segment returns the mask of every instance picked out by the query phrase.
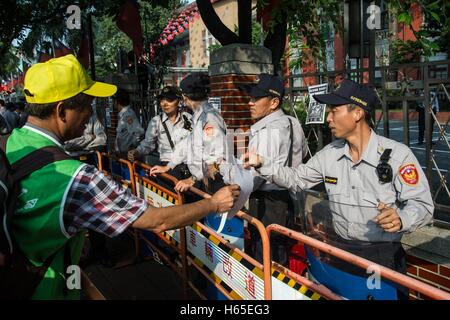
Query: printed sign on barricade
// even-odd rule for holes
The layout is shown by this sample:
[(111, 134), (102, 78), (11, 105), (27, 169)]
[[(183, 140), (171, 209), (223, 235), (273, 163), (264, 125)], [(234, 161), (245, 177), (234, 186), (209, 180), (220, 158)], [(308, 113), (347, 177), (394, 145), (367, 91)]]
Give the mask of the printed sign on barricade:
[[(187, 247), (188, 252), (195, 264), (206, 272), (214, 280), (216, 284), (220, 285), (235, 299), (260, 300), (264, 300), (264, 287), (263, 274), (262, 270), (249, 262), (236, 252), (232, 246), (225, 245), (213, 234), (209, 233), (202, 228), (200, 222), (186, 227)], [(273, 269), (272, 272), (272, 299), (318, 300), (322, 298), (321, 296), (302, 285), (289, 278), (285, 275)], [(160, 189), (153, 183), (149, 183), (140, 177), (136, 177), (136, 183), (137, 193), (140, 197), (145, 199), (154, 206), (161, 207), (175, 205), (177, 201), (167, 193)], [(180, 234), (179, 230), (171, 230), (161, 233), (168, 241), (180, 243)]]

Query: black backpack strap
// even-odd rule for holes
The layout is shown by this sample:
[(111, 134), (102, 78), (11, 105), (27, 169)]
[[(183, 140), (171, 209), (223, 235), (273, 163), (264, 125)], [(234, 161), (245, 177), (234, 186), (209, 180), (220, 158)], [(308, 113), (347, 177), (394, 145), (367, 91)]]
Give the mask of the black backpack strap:
[(0, 138), (0, 148), (6, 155), (6, 147), (7, 141), (10, 135), (11, 134), (7, 134), (5, 135), (1, 135)]
[[(17, 182), (23, 179), (29, 175), (33, 172), (42, 168), (47, 165), (52, 163), (56, 161), (64, 160), (68, 160), (72, 159), (69, 155), (64, 152), (60, 147), (54, 146), (48, 146), (36, 150), (12, 164), (12, 170), (13, 180)], [(48, 268), (53, 261), (55, 257), (59, 250), (58, 250), (46, 259), (41, 267), (37, 268), (43, 277)], [(66, 259), (67, 252), (64, 252), (66, 264)], [(67, 244), (64, 247), (68, 247)], [(64, 251), (68, 250), (67, 248)]]
[(290, 144), (289, 151), (288, 155), (287, 164), (288, 167), (292, 167), (292, 163), (293, 143), (293, 127), (292, 122), (290, 118), (288, 118), (290, 125)]
[(21, 180), (33, 172), (40, 169), (45, 166), (56, 161), (64, 160), (68, 160), (72, 159), (69, 155), (64, 152), (60, 147), (52, 146), (48, 146), (34, 151), (19, 160), (12, 165), (12, 169), (14, 181), (19, 181)]
[(171, 145), (171, 147), (173, 151), (175, 147), (174, 144), (172, 140), (166, 124), (162, 119), (162, 115), (161, 117), (161, 121), (163, 126), (165, 130), (165, 133), (169, 141), (170, 147)]
[[(55, 146), (48, 146), (34, 151), (14, 163), (11, 167), (11, 172), (13, 179), (15, 188), (19, 188), (17, 182), (21, 180), (33, 172), (40, 169), (45, 166), (56, 161), (73, 159), (59, 147)], [(47, 257), (41, 266), (37, 267), (33, 265), (21, 250), (13, 238), (12, 240), (14, 244), (14, 248), (13, 255), (9, 257), (10, 261), (6, 262), (19, 266), (18, 268), (25, 268), (27, 273), (34, 274), (30, 280), (33, 280), (26, 287), (26, 294), (31, 296), (35, 289), (42, 279), (56, 256), (61, 251), (57, 250), (54, 253)], [(70, 263), (70, 254), (69, 247), (66, 243), (64, 246), (64, 257), (65, 269)], [(8, 136), (2, 136), (0, 139), (0, 147), (5, 151)], [(7, 212), (6, 221), (11, 221), (14, 211), (8, 208)], [(19, 269), (19, 274), (21, 273)]]

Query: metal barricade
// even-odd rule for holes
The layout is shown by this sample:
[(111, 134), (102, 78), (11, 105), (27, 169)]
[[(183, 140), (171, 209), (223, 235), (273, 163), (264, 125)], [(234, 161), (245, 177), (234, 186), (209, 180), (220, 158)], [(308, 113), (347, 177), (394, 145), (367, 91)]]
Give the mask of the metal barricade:
[[(133, 179), (134, 173), (133, 167), (131, 163), (127, 160), (121, 159), (114, 155), (101, 152), (97, 151), (98, 167), (99, 171), (103, 173), (108, 176), (110, 176), (126, 188), (129, 188), (132, 193), (136, 195), (136, 189), (135, 180)], [(135, 262), (140, 259), (140, 249), (138, 241), (138, 235), (132, 232), (135, 240), (135, 256), (133, 261), (124, 261), (117, 264), (116, 267), (123, 267)], [(128, 172), (128, 179), (121, 174), (121, 172), (114, 172), (114, 164), (116, 164), (116, 168), (125, 168)]]
[[(121, 159), (114, 155), (101, 152), (97, 151), (98, 165), (98, 169), (106, 175), (110, 175), (111, 176), (125, 187), (130, 188), (132, 193), (135, 194), (135, 183), (133, 178), (132, 180), (133, 174), (133, 168), (131, 163), (127, 160)], [(125, 177), (118, 172), (114, 172), (114, 163), (119, 166), (115, 168), (125, 168), (128, 170), (128, 174), (129, 178)], [(108, 160), (107, 166), (103, 161)]]
[[(307, 279), (298, 277), (293, 273), (276, 264), (271, 262), (269, 237), (263, 224), (257, 219), (239, 210), (235, 216), (254, 226), (258, 230), (262, 240), (263, 252), (263, 264), (257, 261), (242, 250), (231, 244), (209, 227), (200, 222), (178, 229), (155, 234), (166, 245), (177, 253), (177, 260), (171, 257), (159, 246), (143, 236), (142, 231), (134, 230), (133, 236), (135, 241), (136, 255), (134, 262), (142, 260), (142, 250), (140, 245), (142, 241), (150, 247), (152, 252), (157, 254), (152, 256), (157, 261), (161, 258), (168, 266), (182, 278), (185, 297), (187, 297), (189, 288), (202, 298), (206, 298), (189, 277), (189, 266), (193, 267), (220, 291), (227, 299), (262, 299), (269, 300), (273, 298), (274, 282), (289, 282), (290, 286), (310, 299), (331, 298), (340, 298), (322, 286), (318, 285)], [(138, 197), (144, 199), (152, 205), (158, 207), (172, 205), (180, 205), (184, 203), (183, 195), (157, 183), (149, 174), (151, 166), (136, 161), (132, 164), (125, 160), (99, 152), (99, 169), (106, 174), (112, 176), (122, 183), (130, 187)], [(131, 179), (126, 179), (122, 176), (110, 172), (111, 162), (107, 170), (104, 161), (106, 160), (122, 164), (129, 170)], [(177, 179), (167, 174), (162, 174), (157, 177), (164, 180), (172, 186), (176, 185)], [(191, 186), (189, 191), (202, 198), (208, 198), (212, 196)]]
[[(250, 291), (247, 296), (250, 299), (258, 299), (272, 300), (272, 293), (270, 261), (270, 247), (269, 240), (262, 222), (255, 218), (241, 211), (239, 211), (235, 216), (254, 226), (259, 232), (262, 240), (263, 252), (263, 265), (241, 250), (224, 239), (213, 230), (199, 222), (192, 225), (192, 228), (200, 229), (205, 236), (209, 237), (212, 242), (220, 242), (219, 248), (228, 253), (229, 256), (236, 260), (237, 263), (241, 263), (248, 271), (244, 271), (244, 278), (245, 286), (244, 290)], [(213, 277), (207, 277), (228, 299), (236, 299), (243, 298), (232, 288), (231, 281), (226, 283), (226, 274), (223, 280), (219, 278), (212, 272)], [(257, 295), (256, 290), (252, 290), (251, 281), (259, 281), (263, 283), (263, 298)], [(202, 268), (204, 264), (194, 258), (190, 257), (188, 259), (191, 264), (200, 271), (203, 275), (207, 276)], [(223, 259), (222, 262), (229, 277), (232, 271), (233, 265), (229, 259), (231, 258), (225, 256), (225, 264)], [(190, 187), (191, 192), (203, 198), (208, 198), (212, 196), (194, 187)], [(227, 291), (223, 284), (225, 284), (232, 291)], [(236, 282), (236, 289), (239, 290), (239, 286)]]
[[(368, 194), (358, 205), (336, 201), (332, 198), (328, 199), (320, 192), (305, 190), (303, 202), (301, 232), (297, 231), (275, 224), (270, 225), (266, 229), (269, 236), (273, 231), (304, 244), (308, 268), (308, 277), (321, 286), (314, 286), (316, 291), (321, 293), (329, 299), (335, 299), (336, 295), (348, 299), (373, 299), (388, 300), (402, 298), (406, 298), (407, 288), (421, 293), (435, 299), (450, 299), (450, 294), (401, 273), (380, 265), (374, 261), (385, 261), (389, 263), (390, 259), (403, 252), (399, 238), (400, 234), (385, 232), (374, 220), (379, 214), (377, 200), (371, 198)], [(289, 273), (300, 282), (308, 279), (280, 266), (275, 267)], [(391, 266), (397, 265), (399, 271), (403, 270), (401, 261), (393, 262)]]
[[(335, 247), (323, 242), (287, 228), (273, 223), (266, 228), (268, 235), (274, 232), (285, 235), (287, 237), (297, 240), (304, 244), (326, 253), (334, 256), (347, 262), (366, 270), (375, 266), (380, 272), (381, 277), (408, 288), (424, 294), (434, 299), (445, 300), (450, 300), (450, 294), (446, 292), (431, 286), (413, 278), (390, 269), (376, 264), (368, 260)], [(299, 275), (294, 275), (301, 281), (308, 280)], [(325, 295), (328, 295), (324, 292), (321, 292)], [(321, 290), (319, 287), (315, 289)]]
[[(200, 297), (206, 299), (203, 293), (197, 288), (192, 279), (188, 279), (188, 264), (192, 266), (218, 289), (225, 296), (229, 299), (241, 299), (245, 298), (252, 299), (271, 299), (271, 285), (270, 268), (265, 268), (258, 262), (236, 247), (232, 245), (211, 229), (200, 222), (197, 222), (189, 226), (175, 230), (167, 231), (157, 235), (167, 245), (178, 253), (180, 261), (179, 265), (173, 264), (163, 251), (141, 235), (142, 239), (155, 250), (168, 265), (181, 276), (185, 284)], [(133, 168), (137, 196), (144, 199), (154, 206), (180, 205), (184, 202), (182, 195), (158, 184), (147, 174), (152, 166), (134, 161)], [(238, 212), (237, 216), (254, 225), (260, 232), (265, 250), (264, 258), (264, 265), (270, 266), (270, 257), (268, 238), (262, 223), (256, 219), (242, 212)], [(233, 273), (234, 270), (242, 271), (241, 286), (233, 286), (232, 277), (238, 276)], [(173, 185), (179, 181), (168, 174), (162, 174), (157, 176)], [(211, 195), (192, 187), (189, 191), (203, 198), (209, 198)], [(214, 270), (214, 263), (222, 263), (222, 271)], [(255, 287), (250, 285), (251, 279), (255, 279)], [(246, 287), (251, 292), (245, 295)]]
[[(132, 168), (133, 174), (133, 180), (136, 186), (135, 193), (136, 196), (146, 200), (150, 204), (157, 207), (161, 206), (176, 205), (183, 205), (184, 199), (180, 193), (176, 193), (166, 188), (151, 180), (149, 173), (151, 166), (140, 162), (133, 162)], [(153, 256), (157, 262), (160, 256), (170, 268), (181, 276), (183, 283), (183, 289), (185, 297), (187, 298), (188, 284), (188, 280), (186, 252), (186, 241), (185, 228), (179, 229), (180, 235), (179, 242), (177, 242), (170, 236), (170, 232), (154, 233), (157, 237), (178, 254), (180, 259), (179, 264), (175, 262), (154, 243), (144, 236), (141, 231), (135, 229), (136, 251), (139, 258), (141, 255), (140, 240), (144, 241), (151, 249), (155, 254)], [(167, 174), (162, 174), (158, 176), (173, 186), (179, 181), (172, 176)], [(159, 199), (154, 199), (156, 195)], [(151, 193), (156, 194), (152, 197)]]

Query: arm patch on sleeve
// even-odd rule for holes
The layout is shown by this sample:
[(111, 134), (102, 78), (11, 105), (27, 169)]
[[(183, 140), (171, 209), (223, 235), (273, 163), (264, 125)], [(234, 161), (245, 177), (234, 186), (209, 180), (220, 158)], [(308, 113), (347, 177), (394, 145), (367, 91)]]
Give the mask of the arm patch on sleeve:
[(399, 174), (401, 178), (404, 183), (411, 186), (415, 186), (418, 184), (419, 180), (419, 174), (417, 169), (416, 168), (414, 163), (408, 163), (410, 164), (403, 165), (399, 170)]
[(204, 128), (204, 132), (206, 136), (210, 137), (214, 136), (215, 131), (215, 127), (211, 124), (207, 124)]

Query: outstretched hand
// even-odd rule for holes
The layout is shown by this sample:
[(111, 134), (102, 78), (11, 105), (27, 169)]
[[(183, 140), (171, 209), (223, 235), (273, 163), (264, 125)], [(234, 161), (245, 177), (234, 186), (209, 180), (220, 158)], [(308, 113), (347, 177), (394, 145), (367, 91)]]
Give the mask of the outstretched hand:
[(228, 211), (232, 209), (234, 203), (238, 198), (240, 194), (240, 189), (239, 185), (233, 184), (235, 185), (226, 186), (220, 189), (212, 195), (211, 200), (214, 204), (216, 208), (216, 213), (223, 213)]

